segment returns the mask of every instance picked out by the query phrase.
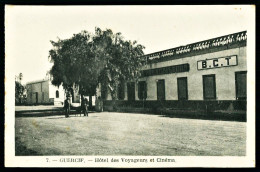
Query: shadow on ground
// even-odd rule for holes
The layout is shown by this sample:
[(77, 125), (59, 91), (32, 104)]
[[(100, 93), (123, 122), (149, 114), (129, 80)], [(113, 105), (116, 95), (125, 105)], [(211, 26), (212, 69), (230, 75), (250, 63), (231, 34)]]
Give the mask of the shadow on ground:
[(163, 114), (159, 115), (162, 117), (177, 118), (200, 119), (203, 120), (216, 120), (227, 121), (231, 121), (246, 122), (246, 114), (241, 114), (223, 113), (214, 112), (206, 114), (188, 113), (183, 113), (173, 114), (175, 113), (169, 114)]
[[(209, 120), (233, 121), (244, 122), (248, 121), (246, 117), (247, 113), (246, 111), (235, 111), (237, 110), (229, 111), (224, 110), (222, 111), (211, 111), (201, 110), (181, 109), (167, 109), (162, 108), (156, 109), (157, 108), (152, 109), (146, 108), (118, 108), (117, 107), (116, 112), (127, 113), (139, 113), (149, 115), (160, 115), (161, 117), (178, 118), (196, 119)], [(113, 112), (111, 109), (109, 112)]]
[(61, 119), (65, 117), (54, 117), (52, 118), (45, 118), (48, 119)]
[(38, 155), (39, 156), (43, 154), (40, 154), (36, 151), (30, 149), (26, 149), (28, 148), (24, 146), (18, 137), (15, 137), (15, 156), (36, 156)]
[[(17, 112), (16, 110), (15, 115), (16, 118), (27, 117), (41, 117), (56, 116), (65, 116), (65, 113), (62, 111), (46, 111), (30, 112)], [(70, 115), (77, 116), (79, 116), (80, 118), (80, 112), (76, 111), (71, 111)], [(82, 117), (84, 115), (82, 114), (81, 114)], [(88, 113), (92, 113), (91, 111)]]
[[(197, 119), (208, 120), (212, 120), (231, 121), (246, 122), (246, 113), (223, 113), (217, 112), (205, 113), (185, 112), (181, 112), (169, 113), (165, 112), (157, 113), (159, 112), (156, 112), (152, 113), (143, 113), (141, 114), (152, 115), (159, 115), (160, 117), (179, 118)], [(15, 116), (16, 118), (27, 117), (39, 117), (58, 116), (65, 116), (64, 112), (62, 111), (47, 111), (27, 112), (21, 112), (17, 111), (15, 112)], [(70, 116), (77, 117), (83, 117), (83, 114), (80, 115), (80, 112), (76, 111), (71, 111)], [(55, 118), (47, 118), (50, 119), (59, 119), (59, 117)], [(126, 112), (129, 113), (138, 113), (136, 112)], [(93, 111), (88, 112), (91, 113), (93, 113)]]
[[(15, 137), (15, 156), (42, 156), (47, 154), (40, 153), (37, 151), (30, 149), (25, 146), (24, 145), (18, 137)], [(48, 149), (48, 155), (60, 155), (60, 152), (57, 151), (53, 149)]]

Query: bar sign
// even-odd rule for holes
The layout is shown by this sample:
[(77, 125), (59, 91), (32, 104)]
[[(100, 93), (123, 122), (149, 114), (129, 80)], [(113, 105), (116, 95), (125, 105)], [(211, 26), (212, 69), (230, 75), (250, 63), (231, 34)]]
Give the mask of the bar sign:
[(232, 66), (236, 66), (238, 64), (237, 61), (237, 56), (235, 55), (233, 56), (222, 57), (220, 58), (210, 59), (202, 60), (197, 62), (197, 66), (198, 70), (210, 69), (217, 68)]

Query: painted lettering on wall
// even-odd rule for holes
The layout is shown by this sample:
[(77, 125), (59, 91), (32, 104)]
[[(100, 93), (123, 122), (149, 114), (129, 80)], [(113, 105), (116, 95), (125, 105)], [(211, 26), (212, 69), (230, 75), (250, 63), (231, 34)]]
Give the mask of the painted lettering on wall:
[(237, 60), (237, 56), (235, 55), (231, 56), (224, 57), (212, 59), (201, 60), (197, 62), (197, 66), (198, 70), (209, 69), (225, 67), (232, 66), (236, 66), (238, 64)]

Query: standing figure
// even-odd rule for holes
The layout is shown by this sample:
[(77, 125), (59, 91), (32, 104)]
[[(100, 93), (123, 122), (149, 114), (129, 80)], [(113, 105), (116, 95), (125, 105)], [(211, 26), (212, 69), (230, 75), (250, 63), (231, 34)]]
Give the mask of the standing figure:
[(88, 116), (88, 102), (87, 98), (84, 99), (83, 97), (81, 104), (81, 109), (80, 114), (81, 116), (81, 111), (83, 111), (84, 116)]
[(69, 117), (70, 109), (70, 100), (68, 96), (64, 102), (64, 103), (65, 117), (68, 118)]

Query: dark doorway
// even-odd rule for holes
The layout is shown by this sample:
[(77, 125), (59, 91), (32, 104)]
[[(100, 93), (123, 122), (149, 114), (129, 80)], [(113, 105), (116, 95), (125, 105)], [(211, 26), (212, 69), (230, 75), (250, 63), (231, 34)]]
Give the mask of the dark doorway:
[(181, 78), (177, 78), (178, 92), (178, 100), (188, 100), (188, 94), (187, 81), (187, 77), (183, 77)]
[(162, 101), (166, 100), (165, 99), (165, 80), (158, 80), (157, 85), (157, 100)]
[(216, 98), (216, 87), (215, 76), (214, 74), (212, 75), (203, 75), (203, 95), (204, 99), (211, 99), (215, 100)]
[(236, 91), (236, 96), (237, 100), (246, 100), (247, 96), (247, 72), (245, 71), (241, 72), (236, 72), (235, 75)]
[(38, 92), (35, 93), (36, 97), (36, 104), (38, 104)]
[(128, 101), (134, 101), (135, 99), (135, 82), (130, 82), (128, 83), (127, 84), (127, 89)]
[(139, 100), (145, 100), (147, 97), (147, 85), (145, 81), (139, 81), (138, 84), (138, 96)]

